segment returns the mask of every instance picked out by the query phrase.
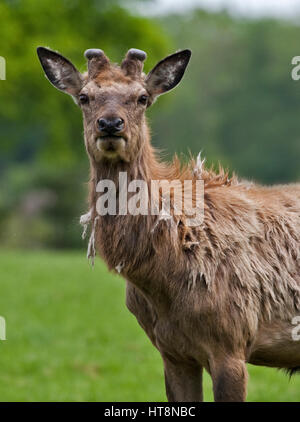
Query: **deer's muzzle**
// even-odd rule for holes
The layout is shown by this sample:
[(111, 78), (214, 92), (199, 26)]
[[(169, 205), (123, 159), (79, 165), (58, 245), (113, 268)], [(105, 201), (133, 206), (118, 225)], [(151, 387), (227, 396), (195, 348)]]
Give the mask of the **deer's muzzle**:
[(123, 130), (124, 128), (124, 121), (122, 118), (118, 117), (108, 118), (102, 118), (104, 117), (97, 119), (97, 125), (100, 132), (102, 136), (105, 135), (113, 135), (117, 134)]

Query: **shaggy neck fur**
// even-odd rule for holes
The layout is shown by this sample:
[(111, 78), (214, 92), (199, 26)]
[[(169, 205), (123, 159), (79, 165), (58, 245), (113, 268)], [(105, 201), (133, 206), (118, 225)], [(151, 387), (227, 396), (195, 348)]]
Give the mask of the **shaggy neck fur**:
[[(170, 248), (170, 242), (175, 244), (174, 233), (170, 232), (169, 222), (162, 222), (161, 226), (154, 230), (158, 216), (144, 215), (134, 216), (129, 214), (124, 216), (120, 215), (113, 216), (107, 215), (97, 219), (95, 239), (96, 246), (99, 253), (104, 259), (110, 269), (115, 269), (128, 278), (141, 289), (148, 292), (161, 292), (163, 285), (169, 281), (165, 273), (161, 271), (162, 265), (155, 257), (165, 255)], [(149, 128), (145, 125), (139, 142), (140, 150), (134, 162), (129, 163), (121, 162), (117, 163), (105, 162), (97, 163), (91, 162), (90, 199), (90, 207), (92, 211), (92, 220), (96, 219), (96, 203), (98, 196), (96, 189), (97, 183), (103, 179), (109, 179), (115, 182), (118, 197), (119, 172), (127, 172), (128, 184), (132, 180), (145, 180), (149, 187), (152, 180), (171, 179), (181, 176), (175, 166), (159, 162), (153, 149), (150, 144)], [(173, 259), (170, 254), (166, 262), (176, 267)], [(167, 242), (162, 242), (163, 235), (167, 237)], [(181, 273), (186, 270), (180, 269)], [(165, 261), (163, 267), (167, 266)]]

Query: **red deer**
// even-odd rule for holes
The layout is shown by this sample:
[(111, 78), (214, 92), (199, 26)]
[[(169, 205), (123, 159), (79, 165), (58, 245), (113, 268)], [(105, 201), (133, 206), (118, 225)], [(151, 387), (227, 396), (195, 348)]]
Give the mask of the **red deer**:
[[(158, 96), (174, 88), (182, 78), (191, 55), (189, 50), (180, 51), (163, 59), (145, 76), (142, 65), (147, 55), (142, 50), (130, 49), (120, 66), (112, 64), (101, 49), (91, 49), (84, 52), (88, 62), (88, 72), (81, 74), (70, 61), (53, 51), (39, 46), (38, 55), (47, 78), (58, 89), (70, 95), (83, 111), (85, 145), (90, 163), (90, 179), (89, 212), (82, 219), (93, 224), (88, 253), (93, 258), (96, 250), (111, 270), (117, 270), (126, 280), (126, 304), (161, 355), (164, 366), (166, 393), (169, 401), (202, 401), (202, 368), (211, 374), (215, 401), (242, 401), (246, 399), (247, 377), (246, 363), (281, 368), (292, 374), (300, 370), (300, 340), (292, 334), (300, 311), (300, 184), (266, 187), (241, 181), (235, 176), (230, 177), (222, 168), (217, 172), (205, 167), (203, 161), (191, 158), (188, 164), (181, 165), (177, 157), (170, 163), (163, 162), (151, 144), (145, 112)], [(155, 215), (129, 214), (99, 215), (95, 208), (100, 195), (97, 191), (97, 183), (105, 178), (114, 182), (119, 196), (119, 172), (126, 172), (129, 181), (142, 179), (149, 188), (152, 180), (204, 181), (203, 203), (204, 215), (202, 223), (197, 226), (190, 226), (184, 213), (176, 215), (173, 206), (168, 220)]]

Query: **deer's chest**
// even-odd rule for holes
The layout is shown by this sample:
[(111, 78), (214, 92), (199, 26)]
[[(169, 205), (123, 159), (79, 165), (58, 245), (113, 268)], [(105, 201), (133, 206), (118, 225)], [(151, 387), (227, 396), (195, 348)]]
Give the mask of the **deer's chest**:
[(178, 319), (178, 313), (168, 310), (160, 309), (152, 304), (150, 300), (135, 286), (127, 281), (126, 296), (126, 304), (128, 308), (135, 316), (139, 324), (144, 330), (156, 348), (162, 353), (172, 357), (176, 360), (183, 360), (196, 359), (204, 362), (207, 358), (202, 336), (199, 334), (199, 325), (197, 329), (197, 335), (195, 335), (194, 324), (190, 319), (183, 317), (183, 313)]

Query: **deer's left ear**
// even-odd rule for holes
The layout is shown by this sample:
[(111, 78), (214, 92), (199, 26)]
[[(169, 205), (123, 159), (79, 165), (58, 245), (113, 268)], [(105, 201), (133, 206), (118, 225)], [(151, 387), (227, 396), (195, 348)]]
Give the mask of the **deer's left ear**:
[(44, 47), (37, 47), (37, 53), (42, 66), (48, 79), (56, 88), (73, 96), (77, 95), (80, 91), (83, 83), (81, 74), (70, 61), (58, 53)]
[(189, 62), (191, 55), (191, 51), (187, 49), (188, 50), (183, 50), (169, 56), (162, 60), (150, 71), (145, 80), (148, 92), (150, 93), (153, 99), (157, 96), (162, 94), (172, 89), (179, 83), (183, 76), (186, 68)]

